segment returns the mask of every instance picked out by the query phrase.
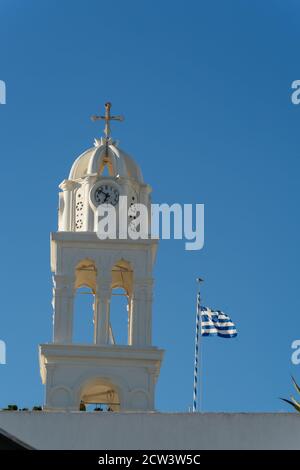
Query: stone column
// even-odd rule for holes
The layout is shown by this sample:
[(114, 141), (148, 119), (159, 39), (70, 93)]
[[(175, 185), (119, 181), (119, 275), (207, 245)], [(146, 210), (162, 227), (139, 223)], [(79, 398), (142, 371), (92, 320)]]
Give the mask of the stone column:
[(71, 276), (57, 275), (53, 275), (53, 298), (52, 303), (54, 312), (53, 317), (53, 339), (54, 343), (64, 344), (68, 344), (72, 343), (73, 327), (73, 314), (74, 292), (74, 280)]
[[(87, 217), (85, 217), (84, 222), (84, 226), (86, 231), (88, 231), (92, 232), (97, 231), (98, 225), (98, 221), (97, 212), (96, 208), (90, 207), (92, 206), (88, 203), (85, 207), (85, 209)], [(83, 187), (85, 201), (89, 201), (89, 194), (91, 190), (92, 186), (93, 187), (97, 180), (97, 176), (93, 175), (93, 176), (90, 175), (85, 178), (86, 182)]]
[(78, 184), (70, 180), (64, 180), (59, 186), (59, 187), (63, 192), (63, 196), (64, 206), (62, 216), (62, 220), (60, 226), (62, 231), (71, 231), (72, 229), (71, 225), (72, 213), (72, 192), (73, 190), (77, 185)]
[(97, 284), (97, 288), (95, 298), (95, 329), (94, 340), (95, 344), (100, 344), (102, 345), (109, 344), (109, 332), (110, 316), (109, 314), (111, 294), (111, 283), (110, 279), (102, 280)]
[(133, 293), (131, 305), (131, 333), (130, 337), (132, 346), (144, 347), (151, 346), (152, 338), (152, 289), (153, 279), (145, 279), (143, 280), (135, 280), (134, 283)]
[(148, 235), (151, 235), (151, 204), (150, 206), (151, 200), (150, 194), (152, 190), (152, 188), (148, 185), (143, 185), (140, 190), (140, 203), (146, 206), (148, 210)]

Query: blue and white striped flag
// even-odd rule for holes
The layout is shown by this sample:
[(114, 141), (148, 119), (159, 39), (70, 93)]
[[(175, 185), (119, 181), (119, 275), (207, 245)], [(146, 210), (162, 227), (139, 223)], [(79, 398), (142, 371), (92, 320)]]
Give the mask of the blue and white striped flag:
[(219, 336), (225, 338), (231, 338), (237, 336), (237, 332), (235, 324), (231, 320), (229, 316), (223, 312), (218, 310), (214, 311), (209, 308), (201, 306), (201, 336)]
[[(199, 342), (200, 344), (200, 336), (219, 336), (225, 338), (232, 338), (237, 336), (237, 330), (235, 325), (231, 320), (229, 316), (223, 312), (218, 310), (211, 310), (210, 308), (201, 306), (200, 292), (197, 295), (196, 322), (195, 347), (194, 378), (193, 397), (193, 412), (197, 412), (198, 390), (198, 368), (200, 352)], [(200, 404), (200, 410), (201, 408), (201, 402)]]

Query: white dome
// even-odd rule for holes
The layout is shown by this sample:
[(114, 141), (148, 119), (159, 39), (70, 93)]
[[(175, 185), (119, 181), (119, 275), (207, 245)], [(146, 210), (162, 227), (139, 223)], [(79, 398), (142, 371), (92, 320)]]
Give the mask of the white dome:
[(73, 164), (69, 176), (69, 180), (76, 180), (93, 174), (102, 173), (105, 166), (107, 165), (110, 176), (117, 176), (131, 178), (143, 184), (143, 179), (141, 171), (139, 167), (129, 155), (117, 147), (116, 143), (110, 139), (108, 140), (107, 149), (105, 139), (101, 139), (99, 140), (95, 139), (95, 147), (90, 148), (80, 155)]

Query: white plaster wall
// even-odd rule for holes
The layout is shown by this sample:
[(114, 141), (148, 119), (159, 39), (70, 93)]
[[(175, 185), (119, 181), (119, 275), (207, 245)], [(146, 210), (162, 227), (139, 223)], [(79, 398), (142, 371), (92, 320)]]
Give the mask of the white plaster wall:
[(300, 414), (292, 413), (221, 413), (206, 413), (202, 414), (180, 413), (122, 413), (48, 412), (0, 412), (0, 427), (27, 443), (38, 449), (108, 449), (139, 449), (143, 450), (152, 449), (262, 449), (300, 449)]

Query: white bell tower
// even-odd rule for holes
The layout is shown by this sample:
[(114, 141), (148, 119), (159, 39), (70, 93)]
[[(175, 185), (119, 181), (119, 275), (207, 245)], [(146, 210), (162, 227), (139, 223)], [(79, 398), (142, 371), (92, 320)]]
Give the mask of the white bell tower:
[[(142, 203), (150, 208), (150, 186), (144, 183), (140, 169), (130, 156), (124, 153), (110, 137), (110, 120), (122, 120), (110, 115), (111, 104), (107, 102), (105, 116), (93, 116), (94, 120), (105, 119), (105, 137), (95, 141), (94, 147), (87, 150), (75, 160), (68, 178), (60, 184), (58, 226), (58, 231), (51, 234), (51, 269), (53, 273), (53, 343), (40, 345), (40, 367), (42, 380), (46, 387), (46, 410), (80, 410), (80, 404), (98, 403), (105, 405), (114, 411), (154, 411), (155, 384), (159, 374), (163, 351), (152, 345), (152, 298), (153, 282), (152, 273), (157, 247), (157, 240), (147, 239), (112, 239), (100, 240), (97, 235), (97, 206), (108, 202), (118, 208), (120, 196), (127, 196), (128, 207), (132, 207), (129, 223), (134, 223), (134, 204)], [(73, 309), (76, 290), (83, 286), (90, 287), (94, 298), (93, 310), (94, 344), (77, 344), (73, 342)], [(110, 303), (112, 291), (117, 288), (123, 288), (127, 297), (128, 327), (128, 345), (115, 344), (110, 319)]]

